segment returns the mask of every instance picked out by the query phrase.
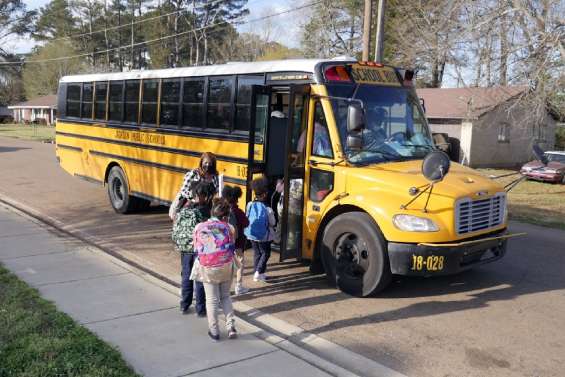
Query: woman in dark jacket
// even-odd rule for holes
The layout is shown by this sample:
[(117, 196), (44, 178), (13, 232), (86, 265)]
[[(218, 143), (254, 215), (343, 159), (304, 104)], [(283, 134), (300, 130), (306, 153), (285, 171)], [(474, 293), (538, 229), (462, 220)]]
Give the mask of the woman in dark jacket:
[(210, 152), (206, 152), (202, 154), (199, 165), (197, 169), (190, 170), (186, 173), (181, 187), (171, 205), (169, 212), (169, 216), (173, 222), (180, 209), (189, 201), (194, 201), (196, 197), (194, 191), (194, 189), (199, 182), (211, 183), (215, 189), (214, 195), (218, 193), (219, 187), (219, 181), (218, 172), (216, 166), (216, 156)]

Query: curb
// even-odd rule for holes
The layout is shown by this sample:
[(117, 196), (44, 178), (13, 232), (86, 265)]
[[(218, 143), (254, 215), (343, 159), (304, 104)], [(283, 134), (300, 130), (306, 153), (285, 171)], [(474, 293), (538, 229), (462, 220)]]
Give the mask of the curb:
[[(239, 321), (252, 330), (254, 335), (274, 346), (334, 376), (343, 376), (406, 377), (406, 376), (383, 365), (312, 333), (279, 319), (272, 315), (264, 313), (244, 303), (234, 300), (233, 305)], [(178, 295), (179, 284), (166, 277), (143, 266), (141, 261), (136, 261), (123, 255), (128, 253), (122, 248), (115, 246), (108, 247), (100, 246), (102, 240), (97, 237), (91, 236), (71, 225), (67, 225), (52, 217), (44, 214), (22, 203), (12, 199), (0, 192), (0, 202), (3, 206), (38, 225), (50, 227), (65, 236), (75, 238), (87, 244), (90, 251), (112, 262), (169, 292)]]

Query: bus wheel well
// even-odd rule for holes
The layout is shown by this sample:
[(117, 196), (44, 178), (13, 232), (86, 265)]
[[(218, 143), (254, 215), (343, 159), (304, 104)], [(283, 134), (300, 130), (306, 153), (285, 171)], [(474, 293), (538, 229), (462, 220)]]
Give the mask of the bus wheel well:
[(318, 227), (318, 231), (316, 235), (315, 248), (313, 254), (313, 262), (321, 262), (320, 249), (320, 243), (322, 239), (325, 228), (330, 221), (339, 215), (349, 212), (362, 212), (367, 213), (362, 208), (352, 205), (339, 205), (334, 207), (327, 213)]
[(108, 176), (111, 169), (115, 166), (122, 167), (116, 162), (114, 161), (109, 164), (108, 165), (105, 172), (104, 180), (104, 184), (105, 186), (108, 182)]

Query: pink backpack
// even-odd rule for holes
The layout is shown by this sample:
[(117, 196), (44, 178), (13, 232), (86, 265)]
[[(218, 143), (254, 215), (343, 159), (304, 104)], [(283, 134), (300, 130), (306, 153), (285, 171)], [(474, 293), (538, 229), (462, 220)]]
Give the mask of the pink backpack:
[(205, 267), (220, 267), (232, 262), (235, 248), (234, 239), (230, 231), (229, 225), (218, 220), (210, 220), (197, 225), (194, 231), (194, 250), (198, 255), (199, 263)]

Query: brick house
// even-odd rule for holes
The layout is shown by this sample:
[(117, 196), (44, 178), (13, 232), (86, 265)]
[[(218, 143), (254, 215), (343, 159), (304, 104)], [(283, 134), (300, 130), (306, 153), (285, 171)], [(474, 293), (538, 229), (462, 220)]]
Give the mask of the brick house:
[(53, 126), (56, 115), (57, 101), (57, 95), (48, 95), (46, 96), (37, 97), (28, 101), (23, 102), (8, 106), (8, 109), (12, 110), (14, 121), (20, 123), (42, 123)]
[(524, 86), (501, 86), (487, 88), (449, 88), (417, 89), (418, 94), (424, 101), (426, 113), (432, 132), (445, 133), (460, 141), (460, 163), (474, 167), (514, 167), (532, 159), (532, 145), (537, 142), (545, 151), (554, 148), (556, 120), (547, 112), (541, 119), (534, 119), (526, 104), (519, 101), (528, 89)]

